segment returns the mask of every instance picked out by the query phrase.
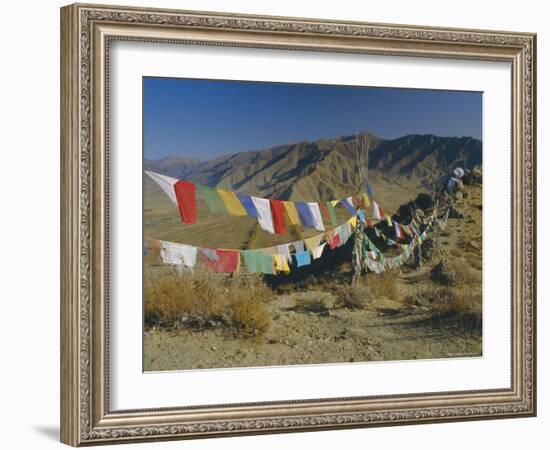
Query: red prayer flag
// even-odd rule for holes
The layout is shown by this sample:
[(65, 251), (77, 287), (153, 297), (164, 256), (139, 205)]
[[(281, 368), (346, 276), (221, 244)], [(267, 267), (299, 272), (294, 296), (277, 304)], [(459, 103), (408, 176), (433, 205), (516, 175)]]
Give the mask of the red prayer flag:
[(362, 203), (358, 195), (353, 195), (353, 199), (355, 203), (356, 208), (362, 209), (363, 207)]
[(333, 250), (338, 247), (339, 247), (341, 243), (341, 239), (339, 234), (335, 234), (329, 241), (329, 247)]
[(380, 215), (382, 218), (385, 217), (386, 213), (385, 215), (385, 212), (382, 207), (379, 207)]
[(239, 271), (240, 261), (240, 252), (233, 250), (225, 250), (217, 249), (216, 252), (217, 256), (217, 260), (213, 260), (211, 259), (203, 253), (200, 253), (201, 257), (201, 261), (203, 265), (207, 267), (210, 271), (214, 272), (233, 273)]
[(272, 213), (273, 222), (275, 234), (285, 234), (284, 208), (283, 202), (280, 200), (270, 200), (270, 204)]
[(174, 185), (174, 189), (181, 218), (184, 223), (195, 223), (197, 218), (196, 203), (196, 188), (194, 183), (183, 181), (177, 181)]
[(332, 221), (329, 210), (324, 202), (319, 202), (319, 207), (323, 218), (325, 222), (331, 223)]

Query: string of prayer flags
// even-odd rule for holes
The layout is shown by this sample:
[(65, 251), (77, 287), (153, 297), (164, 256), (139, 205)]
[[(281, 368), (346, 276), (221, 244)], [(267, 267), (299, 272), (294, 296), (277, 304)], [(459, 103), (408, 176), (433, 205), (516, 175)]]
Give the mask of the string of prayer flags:
[(274, 200), (269, 200), (270, 204), (273, 221), (274, 230), (276, 234), (280, 235), (285, 234), (286, 228), (285, 229), (284, 210), (283, 201), (279, 200)]
[(218, 189), (218, 192), (221, 198), (225, 205), (227, 212), (231, 215), (240, 216), (244, 216), (249, 215), (238, 197), (233, 191), (229, 191), (224, 189)]
[(309, 252), (307, 251), (301, 251), (303, 252), (298, 252), (295, 254), (296, 262), (297, 267), (300, 267), (311, 264), (311, 257)]
[(242, 205), (245, 209), (248, 215), (252, 217), (258, 217), (258, 212), (252, 200), (251, 196), (246, 195), (244, 194), (238, 193), (236, 194)]
[(234, 273), (239, 271), (240, 261), (240, 251), (234, 250), (217, 249), (216, 252), (217, 256), (216, 260), (211, 259), (202, 253), (201, 263), (208, 269), (213, 272), (228, 273)]
[(275, 234), (275, 231), (273, 223), (270, 202), (269, 200), (257, 197), (251, 197), (253, 203), (258, 213), (257, 219), (259, 224), (262, 229), (272, 234)]
[(201, 194), (205, 197), (209, 210), (214, 213), (227, 213), (228, 212), (224, 202), (217, 189), (209, 186), (199, 184), (197, 186)]

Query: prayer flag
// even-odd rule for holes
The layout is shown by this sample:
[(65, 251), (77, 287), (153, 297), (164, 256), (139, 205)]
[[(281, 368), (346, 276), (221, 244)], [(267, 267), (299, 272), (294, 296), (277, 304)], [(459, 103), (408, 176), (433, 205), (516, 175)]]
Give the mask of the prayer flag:
[(340, 246), (341, 244), (341, 239), (339, 234), (335, 234), (330, 240), (329, 243), (329, 247), (333, 250)]
[(325, 202), (326, 207), (329, 213), (330, 218), (332, 225), (337, 225), (337, 220), (335, 211), (334, 206), (332, 203), (333, 202)]
[(395, 232), (396, 238), (403, 239), (404, 237), (402, 230), (400, 228), (399, 224), (395, 221), (393, 221), (394, 230)]
[(357, 216), (353, 215), (355, 216), (350, 217), (350, 219), (348, 219), (348, 222), (353, 229), (355, 229), (357, 224)]
[(275, 264), (275, 270), (279, 272), (289, 273), (290, 272), (290, 268), (286, 259), (283, 255), (276, 254), (272, 256)]
[(310, 210), (312, 218), (313, 218), (314, 228), (320, 231), (324, 231), (325, 229), (322, 219), (320, 211), (319, 204), (316, 202), (308, 202), (307, 204)]
[(326, 245), (326, 243), (324, 243), (320, 245), (313, 250), (311, 251), (313, 259), (317, 259), (321, 257), (324, 249)]
[(392, 222), (391, 218), (387, 215), (386, 214), (385, 218), (388, 225), (389, 226), (391, 227), (392, 226)]
[(291, 244), (294, 246), (296, 252), (300, 252), (304, 251), (304, 242), (302, 241), (296, 241)]
[(284, 245), (279, 245), (275, 248), (277, 248), (277, 254), (281, 254), (282, 255), (290, 262), (291, 260), (291, 256), (289, 246), (291, 244), (282, 244)]
[(272, 256), (257, 250), (244, 250), (242, 253), (249, 273), (255, 273), (274, 274), (273, 260)]
[(377, 220), (381, 220), (381, 214), (379, 205), (373, 200), (372, 204), (373, 206), (373, 218)]
[(260, 226), (263, 230), (267, 231), (272, 234), (276, 233), (275, 232), (273, 222), (271, 209), (269, 200), (257, 197), (251, 197), (253, 203), (258, 213), (258, 222)]
[(350, 214), (355, 215), (356, 211), (356, 209), (353, 204), (352, 202), (352, 198), (351, 196), (346, 198), (341, 201), (342, 205), (347, 209)]
[(254, 217), (258, 217), (258, 212), (250, 196), (244, 194), (236, 193), (237, 196), (241, 202), (241, 203), (245, 209), (248, 215)]
[(366, 218), (365, 214), (363, 210), (359, 210), (358, 212), (357, 210), (357, 215), (361, 222), (365, 223), (366, 222)]
[(246, 210), (241, 202), (235, 193), (235, 192), (222, 189), (218, 189), (218, 192), (224, 203), (228, 213), (231, 215), (242, 216), (248, 215)]
[(361, 192), (361, 197), (363, 205), (363, 209), (365, 209), (369, 207), (370, 206), (370, 202), (367, 194), (363, 192)]
[(178, 204), (174, 188), (175, 183), (178, 181), (177, 179), (164, 175), (149, 171), (145, 171), (147, 175), (153, 179), (158, 185), (169, 197), (172, 202)]
[(285, 234), (286, 229), (285, 228), (284, 215), (284, 211), (283, 202), (280, 200), (269, 200), (271, 209), (275, 234)]
[(204, 255), (203, 256), (201, 261), (203, 265), (213, 272), (230, 273), (238, 272), (240, 264), (240, 252), (236, 250), (227, 250), (217, 249), (216, 251), (218, 260), (212, 260)]
[(174, 185), (174, 190), (181, 218), (184, 223), (195, 223), (197, 218), (196, 203), (196, 188), (194, 183), (183, 181), (177, 181)]
[(358, 195), (354, 195), (353, 198), (354, 204), (357, 210), (363, 208), (362, 202), (359, 196)]
[(309, 251), (313, 253), (313, 252), (320, 244), (323, 237), (323, 235), (317, 235), (312, 237), (304, 239), (304, 242), (306, 247)]
[(326, 204), (323, 202), (319, 202), (319, 207), (324, 221), (328, 223), (332, 221), (331, 218), (329, 211)]
[(167, 264), (184, 265), (188, 267), (192, 267), (196, 264), (197, 254), (197, 247), (191, 246), (184, 244), (175, 243), (163, 241), (160, 241), (160, 250), (162, 261)]
[(367, 184), (367, 192), (369, 196), (373, 199), (374, 199), (374, 194), (372, 188), (372, 187), (368, 181)]
[(294, 202), (287, 201), (283, 201), (284, 208), (288, 219), (289, 223), (293, 225), (299, 225), (300, 221)]
[(197, 184), (197, 186), (202, 195), (205, 197), (209, 210), (214, 213), (227, 213), (227, 209), (217, 189), (204, 185)]
[(314, 228), (314, 220), (310, 209), (307, 203), (303, 202), (296, 202), (295, 205), (296, 209), (297, 209), (301, 224), (305, 227)]
[(309, 252), (307, 251), (302, 251), (304, 252), (299, 252), (295, 254), (296, 261), (297, 267), (300, 267), (311, 264), (311, 256)]

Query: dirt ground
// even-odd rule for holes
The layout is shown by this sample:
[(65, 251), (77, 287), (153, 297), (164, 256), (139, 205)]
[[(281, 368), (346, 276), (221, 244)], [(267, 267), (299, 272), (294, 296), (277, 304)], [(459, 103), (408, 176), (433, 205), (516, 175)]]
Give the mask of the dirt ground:
[[(435, 320), (432, 306), (415, 300), (425, 293), (441, 287), (430, 278), (430, 270), (444, 256), (451, 264), (458, 265), (467, 272), (464, 284), (453, 289), (478, 300), (481, 311), (482, 271), (481, 186), (467, 188), (466, 198), (456, 201), (457, 207), (464, 212), (464, 219), (450, 218), (444, 230), (438, 232), (437, 239), (441, 252), (437, 257), (425, 262), (422, 269), (414, 270), (409, 264), (394, 272), (397, 291), (396, 298), (379, 297), (370, 300), (363, 309), (348, 309), (337, 304), (332, 294), (320, 291), (290, 292), (276, 296), (267, 306), (272, 317), (270, 328), (261, 340), (238, 338), (220, 329), (194, 330), (190, 329), (166, 330), (155, 328), (146, 330), (144, 338), (144, 370), (149, 371), (213, 368), (374, 361), (378, 361), (482, 356), (482, 334), (480, 329), (468, 330), (453, 321)], [(322, 298), (326, 308), (315, 310), (301, 307), (304, 295), (310, 298)]]

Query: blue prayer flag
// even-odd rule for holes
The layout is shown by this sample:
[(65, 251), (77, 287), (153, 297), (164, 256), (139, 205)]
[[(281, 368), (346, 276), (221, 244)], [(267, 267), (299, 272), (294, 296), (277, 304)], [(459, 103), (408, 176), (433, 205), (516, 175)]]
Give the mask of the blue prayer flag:
[(368, 195), (372, 198), (374, 198), (374, 194), (371, 186), (369, 182), (367, 182), (367, 191)]
[(246, 211), (248, 215), (254, 217), (258, 217), (258, 212), (250, 196), (239, 193), (237, 193), (237, 196), (241, 202)]
[(299, 252), (295, 254), (296, 261), (297, 263), (297, 267), (300, 267), (311, 264), (311, 257), (309, 251), (302, 251), (304, 252)]
[(301, 222), (304, 227), (315, 228), (315, 221), (311, 212), (310, 208), (308, 204), (304, 202), (296, 202), (295, 205)]

